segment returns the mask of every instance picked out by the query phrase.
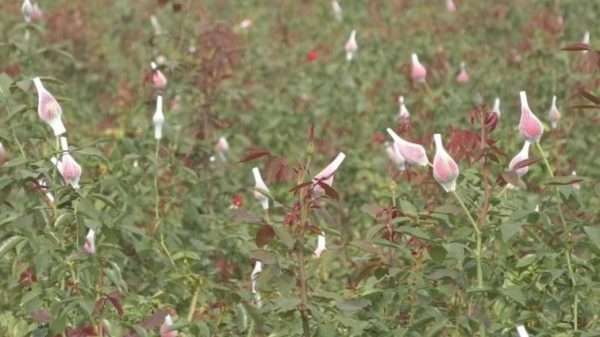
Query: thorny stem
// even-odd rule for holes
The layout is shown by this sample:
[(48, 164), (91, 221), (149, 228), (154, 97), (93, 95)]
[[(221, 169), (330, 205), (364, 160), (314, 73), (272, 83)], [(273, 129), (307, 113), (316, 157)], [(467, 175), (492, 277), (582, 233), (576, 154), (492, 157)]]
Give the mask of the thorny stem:
[(477, 280), (479, 289), (484, 289), (482, 268), (481, 262), (482, 250), (482, 243), (481, 232), (477, 223), (472, 216), (470, 212), (464, 203), (462, 199), (456, 191), (453, 191), (452, 193), (458, 201), (461, 206), (466, 214), (474, 229), (476, 236), (476, 248), (475, 255), (477, 266)]
[[(566, 258), (569, 275), (572, 285), (572, 287), (575, 291), (573, 304), (572, 308), (573, 312), (573, 325), (574, 331), (578, 331), (578, 295), (576, 291), (576, 286), (577, 286), (574, 269), (573, 268), (571, 254), (571, 234), (568, 228), (561, 206), (561, 197), (557, 187), (555, 190), (558, 204), (557, 207), (561, 223), (566, 236), (567, 236), (567, 243), (568, 245), (565, 251), (565, 258)], [(545, 152), (538, 141), (536, 145), (537, 150), (539, 151), (547, 170), (550, 177), (554, 177), (554, 174)]]

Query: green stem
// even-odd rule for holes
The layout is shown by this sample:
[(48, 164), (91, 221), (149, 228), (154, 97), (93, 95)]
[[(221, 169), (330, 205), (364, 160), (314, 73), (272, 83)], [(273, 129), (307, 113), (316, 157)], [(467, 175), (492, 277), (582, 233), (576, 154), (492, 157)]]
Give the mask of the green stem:
[[(577, 285), (575, 276), (575, 272), (572, 264), (571, 251), (571, 234), (568, 228), (561, 206), (561, 197), (558, 188), (555, 188), (556, 195), (558, 204), (557, 207), (562, 226), (564, 231), (567, 236), (567, 243), (568, 245), (565, 251), (565, 256), (567, 263), (570, 281), (575, 292), (572, 310), (573, 310), (573, 326), (575, 331), (579, 330), (578, 329), (578, 304), (579, 300), (576, 291), (576, 287)], [(541, 146), (539, 142), (536, 142), (536, 147), (540, 154), (543, 160), (545, 166), (551, 178), (555, 176), (554, 175), (551, 165), (550, 165), (546, 154)]]
[(195, 289), (194, 293), (190, 306), (188, 315), (187, 320), (188, 323), (191, 323), (193, 319), (193, 316), (196, 310), (197, 301), (200, 289), (200, 284), (198, 284)]
[(479, 290), (484, 288), (482, 268), (481, 260), (482, 254), (482, 241), (481, 232), (476, 222), (462, 199), (456, 191), (451, 192), (455, 197), (463, 209), (472, 225), (474, 229), (476, 237), (476, 248), (475, 255), (477, 266), (477, 281)]
[(554, 178), (554, 174), (552, 168), (549, 163), (546, 155), (538, 140), (538, 142), (535, 143), (537, 150), (539, 151), (542, 158), (545, 166), (548, 171), (549, 175)]
[(159, 182), (158, 184), (159, 176), (159, 160), (160, 140), (156, 140), (155, 157), (155, 174), (154, 178), (155, 200), (155, 205), (154, 209), (155, 217), (155, 221), (154, 225), (152, 229), (152, 233), (155, 233), (159, 226), (160, 222), (160, 205)]

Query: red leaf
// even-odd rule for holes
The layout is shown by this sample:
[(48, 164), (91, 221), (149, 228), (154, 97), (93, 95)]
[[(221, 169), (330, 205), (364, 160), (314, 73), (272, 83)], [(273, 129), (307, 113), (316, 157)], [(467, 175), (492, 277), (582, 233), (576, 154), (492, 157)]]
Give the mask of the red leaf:
[(318, 181), (318, 185), (324, 190), (326, 195), (330, 198), (335, 200), (339, 200), (339, 196), (337, 192), (337, 191), (327, 184), (321, 181)]
[(123, 307), (121, 301), (121, 295), (117, 292), (116, 291), (111, 293), (107, 296), (108, 299), (117, 311), (120, 317), (122, 317), (124, 313)]
[(518, 169), (533, 165), (539, 161), (539, 159), (535, 158), (530, 158), (517, 162), (517, 164), (513, 167), (513, 171), (515, 171)]
[(570, 51), (578, 51), (591, 50), (589, 44), (578, 42), (579, 43), (574, 43), (561, 48), (561, 50)]
[(258, 231), (256, 235), (256, 243), (259, 248), (263, 247), (272, 241), (275, 235), (275, 232), (271, 225), (263, 225)]
[(302, 183), (293, 187), (293, 188), (289, 190), (289, 192), (296, 193), (295, 192), (312, 184), (312, 181), (309, 181)]
[(254, 149), (254, 150), (247, 151), (249, 152), (239, 161), (242, 162), (247, 162), (252, 161), (264, 156), (271, 156), (270, 152), (266, 150)]

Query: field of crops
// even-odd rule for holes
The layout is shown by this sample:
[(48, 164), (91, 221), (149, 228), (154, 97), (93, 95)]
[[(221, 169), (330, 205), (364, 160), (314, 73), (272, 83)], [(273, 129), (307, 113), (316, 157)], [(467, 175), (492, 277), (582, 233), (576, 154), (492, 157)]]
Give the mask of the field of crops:
[(600, 56), (600, 2), (591, 0), (273, 0), (2, 0), (0, 8), (0, 337), (196, 337), (303, 337), (532, 336), (585, 337), (600, 336)]

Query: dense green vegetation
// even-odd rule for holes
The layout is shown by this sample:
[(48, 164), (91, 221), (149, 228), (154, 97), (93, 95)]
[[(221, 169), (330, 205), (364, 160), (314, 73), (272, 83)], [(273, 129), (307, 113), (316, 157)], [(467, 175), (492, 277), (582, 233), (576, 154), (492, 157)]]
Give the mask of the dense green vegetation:
[[(520, 324), (533, 336), (600, 336), (600, 302), (599, 149), (600, 57), (598, 50), (600, 2), (587, 0), (458, 1), (451, 12), (445, 0), (339, 0), (340, 15), (330, 1), (186, 0), (1, 1), (0, 7), (0, 274), (0, 337), (37, 336), (190, 336), (516, 336)], [(407, 165), (405, 171), (387, 155), (395, 153), (388, 127), (407, 140), (422, 145), (432, 166)], [(519, 92), (526, 91), (530, 109), (545, 126), (541, 139), (532, 140), (528, 158), (511, 161), (525, 145), (519, 125), (522, 109)], [(454, 183), (451, 160), (442, 153), (434, 161), (436, 132), (460, 169), (455, 192), (441, 187), (439, 174)], [(425, 83), (411, 78), (413, 52), (428, 71)], [(548, 113), (555, 95), (561, 116), (554, 129)], [(154, 134), (162, 119), (156, 112), (158, 95), (164, 103), (162, 137)], [(403, 96), (410, 118), (399, 118), (398, 97)], [(336, 170), (321, 171), (339, 155)], [(501, 98), (500, 113), (492, 111), (495, 97)], [(354, 29), (357, 48), (346, 42)], [(255, 184), (254, 166), (265, 182)], [(462, 61), (469, 76), (458, 77)], [(325, 237), (327, 250), (315, 250)], [(587, 30), (590, 44), (580, 44)], [(66, 133), (55, 123), (61, 117)]]

